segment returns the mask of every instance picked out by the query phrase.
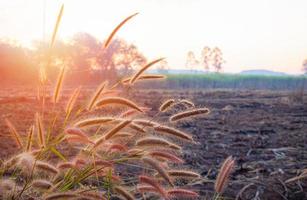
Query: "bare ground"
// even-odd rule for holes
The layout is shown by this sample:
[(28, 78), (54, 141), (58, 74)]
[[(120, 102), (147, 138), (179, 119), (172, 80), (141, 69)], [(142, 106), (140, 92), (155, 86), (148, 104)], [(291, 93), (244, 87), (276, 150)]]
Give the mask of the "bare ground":
[[(141, 104), (154, 109), (148, 114), (154, 116), (161, 102), (169, 98), (188, 99), (193, 101), (198, 107), (205, 106), (211, 108), (211, 115), (175, 124), (177, 127), (192, 134), (199, 145), (186, 144), (184, 154), (187, 167), (194, 169), (202, 174), (206, 179), (191, 183), (191, 187), (199, 191), (204, 199), (213, 195), (213, 181), (216, 177), (219, 167), (225, 158), (230, 155), (234, 156), (238, 162), (227, 189), (224, 194), (225, 199), (307, 199), (307, 184), (306, 180), (285, 184), (285, 180), (299, 174), (303, 168), (307, 168), (307, 103), (293, 101), (293, 92), (257, 91), (191, 91), (154, 90), (150, 91), (132, 91), (129, 95)], [(34, 114), (40, 108), (35, 96), (36, 88), (17, 88), (0, 91), (0, 155), (3, 160), (18, 150), (12, 140), (3, 119), (8, 118), (13, 121), (19, 131), (24, 134), (33, 121)], [(154, 118), (164, 123), (172, 112)], [(51, 105), (47, 103), (47, 108), (51, 109)]]

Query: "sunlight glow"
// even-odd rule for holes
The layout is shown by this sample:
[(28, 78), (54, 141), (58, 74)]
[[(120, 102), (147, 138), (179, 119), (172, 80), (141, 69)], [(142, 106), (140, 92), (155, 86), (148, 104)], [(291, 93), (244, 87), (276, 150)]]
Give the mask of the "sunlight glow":
[[(59, 38), (67, 38), (78, 32), (87, 32), (102, 40), (109, 34), (116, 24), (126, 17), (136, 12), (141, 12), (119, 32), (117, 36), (135, 44), (150, 59), (165, 56), (172, 68), (184, 68), (187, 52), (191, 50), (199, 54), (204, 46), (219, 47), (223, 52), (226, 62), (223, 71), (230, 72), (236, 72), (249, 69), (266, 69), (291, 73), (300, 73), (302, 63), (307, 55), (307, 14), (306, 10), (307, 0), (259, 0), (255, 1), (237, 0), (166, 0), (136, 0), (132, 1), (122, 0), (105, 1), (101, 0), (65, 0), (61, 1), (55, 0), (12, 0), (0, 2), (0, 21), (1, 25), (0, 38), (8, 38), (16, 40), (29, 46), (34, 39), (42, 39), (49, 40), (53, 29), (57, 13), (62, 3), (65, 3), (65, 11), (59, 33)], [(46, 10), (44, 18), (44, 2)]]

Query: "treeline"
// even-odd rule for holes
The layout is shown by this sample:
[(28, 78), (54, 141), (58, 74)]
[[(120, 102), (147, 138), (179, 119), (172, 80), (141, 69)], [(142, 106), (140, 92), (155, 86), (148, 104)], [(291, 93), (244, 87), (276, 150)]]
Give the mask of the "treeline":
[(301, 76), (277, 76), (255, 75), (240, 75), (211, 73), (209, 74), (203, 74), (171, 75), (167, 75), (167, 79), (163, 81), (158, 83), (154, 82), (145, 82), (139, 85), (139, 87), (144, 88), (169, 89), (245, 89), (268, 90), (298, 90), (303, 89), (307, 90), (307, 77)]
[(57, 41), (52, 50), (49, 50), (49, 44), (39, 41), (34, 41), (31, 48), (24, 47), (10, 41), (0, 40), (0, 85), (11, 84), (35, 84), (43, 78), (48, 82), (52, 82), (61, 67), (65, 67), (67, 76), (65, 80), (68, 82), (82, 84), (88, 84), (100, 82), (105, 79), (111, 79), (116, 80), (123, 74), (131, 73), (132, 69), (138, 68), (146, 63), (146, 57), (138, 50), (136, 46), (121, 39), (115, 39), (109, 44), (108, 48), (104, 48), (103, 42), (97, 39), (91, 35), (86, 33), (79, 33), (66, 41)]

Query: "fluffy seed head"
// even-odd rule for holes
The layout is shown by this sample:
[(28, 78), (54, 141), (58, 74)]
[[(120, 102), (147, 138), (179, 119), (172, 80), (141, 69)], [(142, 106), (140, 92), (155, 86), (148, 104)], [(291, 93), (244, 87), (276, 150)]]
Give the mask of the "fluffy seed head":
[(32, 140), (34, 131), (34, 125), (32, 125), (29, 130), (28, 135), (26, 149), (26, 151), (31, 151)]
[(135, 83), (133, 82), (136, 82), (145, 70), (146, 70), (153, 65), (163, 60), (164, 60), (164, 58), (160, 58), (160, 59), (155, 60), (147, 64), (143, 67), (130, 79), (130, 83), (131, 85)]
[(179, 130), (166, 126), (158, 126), (154, 128), (156, 131), (167, 134), (173, 136), (177, 137), (178, 138), (190, 141), (194, 141), (193, 140), (192, 136), (189, 135)]
[(122, 187), (118, 186), (116, 186), (115, 188), (114, 186), (114, 191), (122, 196), (126, 199), (129, 200), (133, 200), (135, 199), (133, 195)]
[(70, 115), (70, 114), (73, 109), (75, 103), (80, 93), (81, 88), (79, 87), (76, 89), (75, 89), (67, 103), (67, 104), (65, 108), (66, 115)]
[(53, 200), (68, 199), (73, 199), (80, 196), (80, 195), (77, 194), (72, 192), (65, 192), (61, 193), (54, 193), (47, 196), (46, 196), (44, 200)]
[(87, 108), (90, 112), (91, 111), (96, 103), (98, 98), (99, 98), (102, 92), (107, 85), (109, 83), (106, 81), (104, 82), (98, 87), (90, 101)]
[(150, 177), (142, 175), (143, 176), (139, 176), (139, 182), (145, 184), (149, 185), (156, 189), (156, 190), (163, 198), (168, 199), (168, 196), (164, 188), (162, 187), (161, 186), (156, 180)]
[(170, 161), (176, 163), (184, 163), (184, 161), (180, 158), (170, 153), (163, 151), (151, 151), (149, 154), (149, 155), (154, 157), (166, 159), (168, 161)]
[[(143, 74), (145, 75), (140, 75), (138, 79), (138, 81), (141, 80), (145, 80), (160, 79), (164, 79), (167, 77), (164, 75), (148, 74)], [(129, 77), (124, 79), (121, 81), (123, 84), (128, 84), (130, 81), (132, 77)]]
[(57, 168), (61, 170), (66, 169), (71, 169), (75, 168), (75, 164), (71, 162), (61, 162), (63, 163), (59, 163), (57, 166)]
[(0, 192), (3, 193), (11, 192), (14, 188), (15, 186), (15, 182), (13, 180), (7, 179), (1, 179), (0, 182)]
[(167, 191), (168, 196), (172, 199), (174, 198), (175, 199), (189, 198), (193, 198), (193, 199), (198, 197), (199, 195), (197, 193), (190, 190), (182, 189), (171, 189)]
[(181, 147), (166, 140), (161, 138), (155, 137), (145, 137), (136, 141), (136, 146), (159, 146), (167, 148), (171, 148), (177, 150), (181, 150)]
[(133, 120), (133, 122), (139, 125), (146, 127), (154, 127), (159, 126), (159, 123), (149, 120), (140, 119), (137, 119)]
[(181, 103), (189, 107), (195, 107), (195, 104), (192, 102), (188, 100), (184, 99), (182, 100), (180, 100), (179, 103)]
[(172, 170), (168, 171), (168, 174), (173, 177), (178, 178), (199, 178), (201, 177), (198, 173), (190, 171), (184, 170)]
[(100, 100), (96, 103), (97, 108), (102, 107), (106, 105), (113, 104), (124, 105), (139, 111), (139, 112), (143, 112), (143, 110), (137, 105), (133, 102), (127, 99), (119, 97), (108, 97), (104, 98)]
[(53, 100), (54, 103), (57, 103), (59, 99), (60, 93), (63, 83), (64, 76), (65, 72), (65, 67), (62, 67), (62, 68), (59, 74), (56, 86), (54, 91)]
[(39, 141), (41, 147), (45, 147), (45, 140), (44, 135), (43, 126), (39, 113), (37, 113), (36, 116), (36, 126), (37, 134)]
[(126, 23), (132, 18), (138, 14), (139, 13), (135, 13), (135, 14), (129, 16), (125, 19), (118, 25), (116, 27), (111, 33), (107, 39), (104, 45), (105, 48), (108, 47), (109, 44), (114, 36), (122, 26)]
[(66, 134), (73, 135), (81, 137), (88, 138), (87, 136), (81, 129), (77, 128), (67, 128), (65, 131)]
[(175, 100), (174, 99), (170, 99), (168, 100), (167, 100), (161, 105), (159, 109), (161, 111), (159, 112), (164, 112), (169, 108), (175, 103)]
[(143, 129), (145, 128), (139, 125), (137, 125), (137, 124), (132, 122), (129, 126), (130, 128), (135, 130), (141, 133), (145, 133), (147, 132)]
[(41, 161), (37, 161), (35, 165), (36, 168), (46, 172), (56, 174), (58, 173), (58, 169), (52, 165), (46, 162)]
[(197, 115), (204, 114), (209, 114), (209, 109), (205, 108), (199, 108), (197, 109), (186, 111), (179, 113), (176, 114), (170, 117), (170, 121), (172, 122), (177, 121), (183, 119), (189, 118)]
[(5, 119), (6, 125), (9, 127), (10, 131), (11, 135), (12, 133), (13, 138), (18, 146), (18, 148), (22, 148), (23, 146), (19, 135), (17, 131), (11, 122), (7, 119)]
[(27, 176), (30, 176), (30, 174), (33, 168), (34, 162), (35, 164), (35, 159), (33, 155), (30, 153), (26, 152), (21, 154), (17, 156), (18, 161), (16, 165), (21, 169), (23, 174)]
[(34, 180), (31, 185), (32, 187), (40, 189), (48, 189), (52, 187), (52, 183), (50, 181), (44, 180)]
[(149, 185), (137, 185), (137, 190), (141, 193), (149, 192), (158, 193), (158, 191), (156, 190), (157, 189)]
[(82, 191), (78, 193), (83, 197), (81, 198), (86, 197), (92, 200), (107, 200), (104, 196), (104, 194), (100, 192), (96, 191)]
[(90, 144), (94, 144), (94, 142), (87, 138), (76, 136), (66, 136), (65, 138), (68, 142), (75, 143)]
[(172, 186), (174, 186), (168, 174), (164, 168), (162, 167), (161, 166), (157, 160), (147, 157), (142, 158), (143, 162), (149, 165), (157, 171), (161, 176), (162, 177)]
[(74, 126), (82, 128), (84, 127), (100, 125), (105, 123), (110, 122), (115, 120), (115, 118), (111, 117), (98, 117), (94, 118), (91, 118), (83, 120), (80, 121), (74, 124)]
[(221, 167), (215, 183), (215, 191), (220, 194), (221, 194), (227, 185), (227, 184), (229, 180), (230, 175), (233, 170), (235, 166), (235, 160), (231, 157), (233, 156), (229, 156), (224, 162)]
[(94, 148), (98, 147), (100, 145), (105, 141), (109, 139), (114, 135), (117, 133), (122, 129), (131, 123), (131, 121), (129, 120), (124, 120), (104, 135), (97, 139), (95, 142)]

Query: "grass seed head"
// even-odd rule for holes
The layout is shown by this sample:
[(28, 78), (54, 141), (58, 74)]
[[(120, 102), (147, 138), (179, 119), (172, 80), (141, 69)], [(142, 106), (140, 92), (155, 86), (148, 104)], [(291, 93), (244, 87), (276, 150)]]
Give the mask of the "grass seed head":
[(29, 130), (28, 135), (26, 149), (26, 151), (31, 151), (32, 141), (34, 130), (34, 125), (32, 125)]
[(135, 199), (133, 195), (132, 194), (122, 187), (118, 186), (116, 186), (115, 188), (114, 186), (114, 191), (122, 196), (127, 200), (133, 200)]
[(39, 143), (41, 147), (45, 147), (45, 141), (44, 130), (41, 118), (39, 114), (40, 113), (36, 113), (36, 126), (37, 134), (39, 141)]
[(56, 103), (58, 102), (60, 95), (61, 90), (63, 83), (64, 76), (65, 72), (65, 67), (62, 67), (62, 68), (59, 74), (57, 83), (55, 89), (53, 97), (53, 102)]
[(221, 194), (224, 190), (226, 187), (229, 180), (230, 175), (231, 173), (234, 169), (235, 165), (235, 160), (231, 157), (233, 156), (229, 156), (224, 162), (221, 167), (215, 183), (215, 191), (219, 194)]
[(167, 100), (160, 106), (159, 111), (162, 112), (168, 111), (166, 110), (171, 107), (175, 102), (175, 100), (174, 99), (171, 99)]
[(105, 123), (110, 122), (115, 120), (115, 118), (111, 117), (93, 117), (95, 118), (90, 118), (79, 121), (74, 124), (74, 126), (82, 128), (86, 127), (93, 126), (101, 125)]
[(169, 176), (166, 170), (162, 167), (161, 167), (160, 163), (156, 160), (149, 157), (145, 157), (141, 160), (145, 163), (149, 165), (158, 172), (161, 176), (162, 177), (172, 186), (174, 186), (174, 185)]
[(196, 116), (197, 115), (205, 114), (209, 114), (209, 109), (205, 108), (197, 108), (199, 109), (195, 109), (191, 110), (178, 113), (170, 117), (170, 121), (173, 122), (183, 119), (184, 119)]
[(52, 183), (50, 181), (46, 180), (34, 180), (31, 185), (32, 187), (45, 190), (50, 188), (52, 187)]
[(198, 174), (198, 173), (186, 170), (169, 170), (168, 172), (169, 176), (177, 178), (182, 178), (193, 179), (202, 177)]
[(18, 157), (17, 167), (20, 168), (23, 174), (23, 175), (28, 176), (30, 176), (34, 165), (35, 163), (35, 157), (30, 153), (27, 152), (20, 154)]
[(105, 98), (104, 98), (100, 100), (96, 103), (96, 107), (101, 108), (99, 107), (103, 107), (103, 106), (112, 104), (123, 105), (129, 107), (138, 111), (142, 113), (143, 111), (140, 107), (133, 102), (127, 99), (119, 97), (107, 97)]
[(35, 168), (48, 173), (57, 174), (59, 172), (57, 168), (50, 164), (46, 162), (40, 161), (36, 161)]
[(195, 105), (195, 104), (191, 101), (184, 99), (182, 100), (180, 100), (179, 103), (186, 105), (188, 107), (193, 107), (194, 109)]
[(9, 128), (10, 130), (10, 134), (11, 132), (12, 136), (16, 143), (18, 147), (18, 148), (22, 148), (23, 147), (19, 134), (13, 124), (7, 119), (5, 119), (6, 124)]
[(101, 94), (107, 85), (109, 83), (106, 81), (104, 82), (98, 87), (90, 101), (87, 107), (88, 110), (91, 111), (96, 103)]
[(146, 70), (153, 65), (163, 60), (164, 60), (164, 58), (160, 58), (160, 59), (155, 60), (147, 64), (138, 71), (130, 80), (130, 84), (133, 85), (134, 83), (135, 82), (136, 82), (145, 70)]
[(149, 155), (153, 157), (162, 158), (167, 160), (168, 161), (176, 163), (184, 163), (184, 161), (180, 158), (175, 155), (174, 154), (163, 151), (153, 151), (149, 152)]
[[(160, 79), (164, 79), (167, 77), (164, 75), (148, 74), (143, 74), (145, 75), (140, 75), (138, 79), (138, 81), (141, 80), (147, 80)], [(132, 78), (133, 77), (129, 77), (124, 79), (121, 81), (123, 84), (128, 84)]]
[(159, 132), (167, 134), (175, 137), (189, 141), (194, 141), (191, 135), (189, 135), (181, 131), (174, 128), (173, 128), (166, 126), (158, 126), (153, 129)]
[(140, 139), (136, 141), (136, 146), (142, 147), (143, 146), (148, 147), (152, 146), (154, 147), (161, 146), (159, 147), (169, 148), (177, 150), (181, 150), (181, 147), (162, 138), (154, 137), (148, 136), (150, 137), (145, 137)]
[(74, 192), (63, 192), (61, 193), (55, 193), (48, 195), (43, 199), (46, 200), (61, 200), (66, 199), (64, 200), (74, 199), (78, 197), (80, 197), (80, 195)]
[(177, 189), (171, 189), (167, 191), (168, 196), (172, 199), (183, 199), (190, 198), (194, 199), (198, 197), (199, 195), (195, 192), (190, 190), (175, 188)]
[(140, 176), (139, 177), (139, 181), (140, 183), (149, 185), (156, 189), (157, 192), (165, 199), (169, 199), (167, 193), (163, 187), (161, 187), (160, 183), (157, 182), (154, 178), (142, 175)]

